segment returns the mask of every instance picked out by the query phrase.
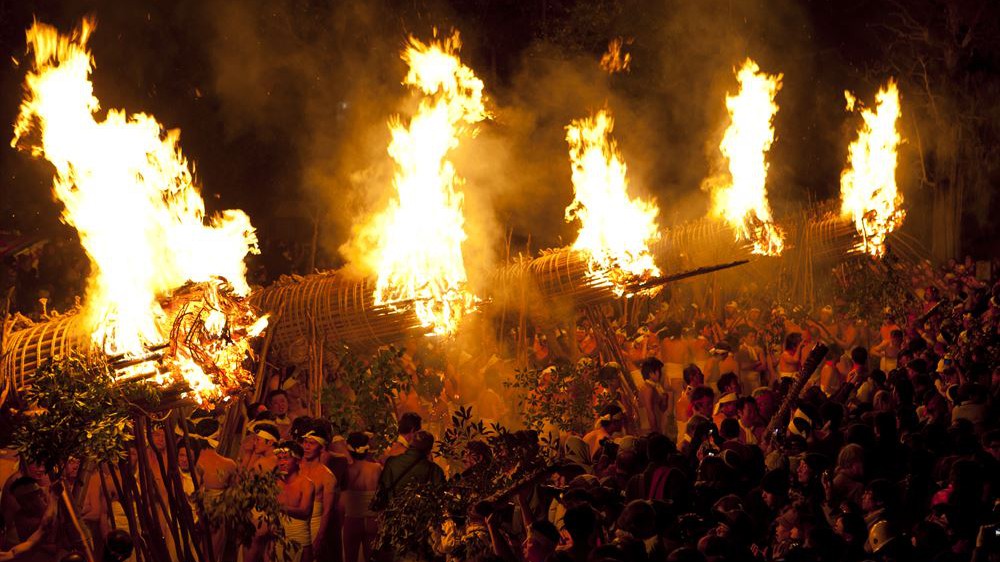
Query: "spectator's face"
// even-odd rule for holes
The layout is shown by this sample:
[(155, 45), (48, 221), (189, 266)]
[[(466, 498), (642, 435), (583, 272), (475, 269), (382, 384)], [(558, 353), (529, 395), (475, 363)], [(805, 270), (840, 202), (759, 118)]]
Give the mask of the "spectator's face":
[(269, 454), (273, 449), (273, 442), (267, 439), (265, 439), (259, 436), (255, 436), (254, 447), (254, 453), (258, 455)]
[(154, 447), (158, 451), (165, 451), (165, 433), (163, 428), (157, 428), (152, 431), (152, 443)]
[(705, 396), (697, 400), (692, 403), (693, 410), (698, 413), (706, 416), (710, 416), (712, 411), (713, 402), (713, 398)]
[(80, 460), (74, 457), (70, 457), (67, 461), (64, 470), (64, 475), (65, 479), (70, 480), (75, 479), (78, 475), (81, 464)]
[(799, 462), (797, 470), (797, 479), (799, 483), (804, 484), (808, 484), (812, 477), (812, 471), (806, 462)]
[(993, 456), (996, 460), (1000, 461), (1000, 439), (996, 439), (988, 443), (987, 443), (985, 448), (987, 452)]
[(303, 448), (305, 460), (314, 460), (318, 458), (322, 451), (322, 445), (313, 439), (305, 439), (300, 442)]
[(274, 413), (277, 416), (283, 416), (287, 414), (288, 410), (288, 398), (284, 395), (277, 395), (272, 398), (269, 407), (270, 411)]
[(39, 480), (43, 479), (46, 475), (46, 473), (44, 465), (37, 463), (27, 463), (25, 473), (26, 471), (26, 476)]
[(740, 412), (740, 416), (744, 423), (745, 424), (753, 423), (756, 420), (758, 412), (757, 411), (757, 407), (755, 403), (747, 401), (745, 402), (741, 411)]
[(870, 490), (864, 490), (861, 500), (861, 506), (862, 510), (866, 512), (870, 512), (876, 510), (878, 507), (874, 501), (872, 493)]
[(293, 473), (299, 467), (299, 460), (286, 452), (277, 453), (277, 466), (280, 471), (287, 474)]
[(186, 447), (178, 447), (177, 452), (178, 460), (178, 464), (179, 468), (183, 471), (189, 471), (190, 469), (189, 460), (187, 454)]
[(778, 506), (779, 497), (775, 494), (765, 491), (763, 491), (761, 495), (764, 503), (769, 509), (774, 509), (777, 504)]
[(738, 411), (737, 404), (735, 401), (724, 404), (720, 409), (724, 416), (729, 418), (736, 417)]
[(480, 461), (480, 457), (472, 452), (473, 451), (466, 450), (463, 456), (463, 466), (467, 469), (478, 464)]

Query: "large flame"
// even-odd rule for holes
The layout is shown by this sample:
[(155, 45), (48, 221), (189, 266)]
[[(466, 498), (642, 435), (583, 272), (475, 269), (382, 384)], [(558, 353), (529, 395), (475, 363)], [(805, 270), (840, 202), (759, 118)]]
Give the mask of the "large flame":
[[(140, 356), (150, 347), (165, 344), (174, 321), (158, 300), (188, 282), (209, 282), (224, 277), (238, 297), (249, 293), (243, 257), (256, 250), (256, 236), (248, 218), (242, 211), (227, 211), (206, 221), (204, 203), (193, 181), (191, 169), (178, 147), (178, 131), (165, 131), (152, 116), (111, 109), (102, 120), (90, 77), (94, 64), (86, 45), (94, 28), (94, 20), (84, 19), (80, 29), (69, 36), (61, 36), (54, 27), (36, 23), (26, 32), (27, 43), (33, 55), (33, 65), (26, 75), (25, 94), (15, 126), (12, 146), (30, 150), (34, 156), (46, 158), (55, 168), (54, 191), (64, 206), (63, 220), (76, 229), (91, 262), (91, 274), (83, 312), (97, 345), (110, 355)], [(205, 389), (211, 380), (191, 385)]]
[(748, 58), (737, 74), (740, 90), (736, 96), (727, 95), (726, 104), (730, 117), (730, 122), (719, 148), (728, 161), (730, 182), (713, 190), (713, 213), (723, 217), (736, 231), (737, 239), (749, 240), (753, 245), (753, 253), (765, 255), (779, 255), (784, 248), (783, 233), (773, 222), (767, 197), (766, 182), (768, 167), (766, 155), (775, 138), (772, 120), (778, 108), (774, 100), (781, 85), (782, 75), (769, 75), (760, 71), (756, 63)]
[[(849, 147), (849, 164), (841, 176), (842, 214), (852, 219), (862, 239), (857, 248), (877, 257), (884, 255), (886, 236), (902, 224), (905, 214), (901, 208), (902, 196), (898, 193), (895, 174), (897, 165), (897, 148), (901, 139), (896, 127), (900, 114), (900, 103), (898, 90), (895, 81), (891, 81), (877, 93), (875, 110), (861, 109), (863, 124), (858, 133), (858, 137)], [(849, 110), (854, 110), (855, 99), (849, 92), (845, 92)]]
[(426, 44), (411, 37), (402, 57), (410, 67), (404, 83), (418, 89), (423, 95), (416, 113), (407, 124), (397, 117), (390, 122), (391, 140), (388, 150), (396, 165), (394, 181), (396, 196), (385, 211), (367, 227), (365, 235), (375, 241), (374, 261), (378, 276), (375, 297), (376, 303), (400, 306), (412, 304), (421, 323), (438, 334), (454, 333), (463, 314), (473, 308), (477, 299), (466, 287), (467, 277), (461, 245), (466, 238), (459, 178), (447, 154), (458, 146), (460, 137), (474, 133), (473, 125), (489, 117), (484, 105), (483, 82), (456, 56), (461, 44), (457, 31), (452, 36)]
[(611, 280), (620, 292), (628, 281), (639, 277), (660, 275), (648, 245), (659, 237), (656, 220), (659, 210), (655, 203), (630, 197), (628, 191), (627, 168), (612, 137), (613, 119), (608, 110), (602, 110), (592, 117), (573, 121), (567, 128), (575, 198), (565, 211), (566, 221), (579, 220), (581, 227), (573, 248), (588, 254), (591, 272)]

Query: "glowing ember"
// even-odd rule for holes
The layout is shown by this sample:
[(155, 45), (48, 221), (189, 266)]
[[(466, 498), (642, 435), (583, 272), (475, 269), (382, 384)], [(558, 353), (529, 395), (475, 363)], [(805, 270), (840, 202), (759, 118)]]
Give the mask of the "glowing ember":
[[(218, 277), (226, 279), (238, 297), (249, 293), (243, 260), (248, 252), (256, 252), (256, 237), (248, 217), (240, 211), (227, 211), (206, 221), (204, 204), (193, 181), (191, 169), (178, 147), (178, 131), (164, 131), (152, 116), (110, 109), (102, 120), (98, 116), (100, 108), (89, 77), (94, 65), (86, 44), (94, 28), (93, 20), (84, 20), (80, 29), (71, 36), (60, 36), (53, 27), (36, 23), (27, 31), (27, 43), (33, 54), (33, 65), (26, 77), (25, 95), (15, 126), (13, 146), (30, 150), (34, 156), (46, 158), (55, 168), (54, 191), (64, 206), (63, 221), (75, 227), (92, 264), (84, 313), (95, 343), (109, 355), (142, 356), (147, 348), (165, 342), (174, 320), (158, 300), (189, 281), (208, 282)], [(202, 397), (214, 386), (197, 365), (171, 373), (183, 375)], [(211, 321), (219, 330), (235, 321), (216, 318)]]
[(723, 217), (736, 231), (737, 240), (749, 240), (753, 245), (753, 253), (765, 255), (779, 255), (784, 247), (783, 233), (773, 222), (767, 197), (766, 182), (768, 167), (766, 155), (774, 139), (772, 120), (778, 108), (775, 102), (775, 96), (780, 87), (782, 75), (769, 75), (759, 71), (758, 65), (748, 58), (737, 74), (741, 92), (735, 96), (727, 95), (726, 103), (730, 116), (730, 122), (719, 148), (727, 160), (730, 177), (729, 183), (713, 190), (713, 213)]
[[(895, 174), (897, 163), (897, 148), (901, 140), (896, 124), (900, 116), (900, 105), (898, 89), (894, 81), (890, 80), (886, 87), (877, 92), (875, 110), (861, 109), (863, 124), (858, 133), (858, 137), (849, 147), (849, 165), (841, 174), (842, 215), (851, 218), (863, 239), (856, 248), (877, 257), (884, 255), (887, 235), (901, 225), (906, 213), (900, 207), (903, 200), (897, 189)], [(856, 100), (849, 92), (845, 92), (848, 111), (854, 110)]]
[(460, 137), (473, 133), (473, 126), (488, 117), (483, 101), (483, 83), (457, 57), (461, 44), (456, 32), (451, 37), (426, 44), (412, 37), (402, 57), (410, 67), (404, 83), (421, 91), (423, 95), (416, 113), (406, 125), (398, 117), (390, 122), (391, 140), (388, 150), (396, 165), (394, 181), (396, 196), (385, 211), (373, 219), (359, 234), (374, 244), (371, 258), (378, 274), (375, 303), (399, 307), (413, 305), (420, 322), (437, 334), (450, 334), (456, 331), (461, 317), (475, 306), (477, 299), (466, 287), (467, 277), (461, 245), (465, 239), (462, 193), (457, 189), (461, 182), (447, 154), (459, 145)]
[(601, 58), (600, 64), (603, 69), (610, 74), (618, 72), (628, 72), (631, 61), (631, 54), (623, 51), (624, 44), (631, 44), (632, 40), (625, 40), (621, 38), (615, 38), (609, 43), (608, 50)]
[(567, 129), (575, 199), (566, 210), (566, 221), (577, 219), (582, 223), (573, 248), (587, 253), (591, 272), (613, 282), (619, 293), (624, 292), (623, 284), (638, 277), (659, 275), (648, 245), (660, 236), (655, 220), (659, 212), (655, 203), (631, 198), (628, 193), (627, 168), (612, 137), (613, 119), (608, 111), (602, 110), (593, 117), (574, 121)]

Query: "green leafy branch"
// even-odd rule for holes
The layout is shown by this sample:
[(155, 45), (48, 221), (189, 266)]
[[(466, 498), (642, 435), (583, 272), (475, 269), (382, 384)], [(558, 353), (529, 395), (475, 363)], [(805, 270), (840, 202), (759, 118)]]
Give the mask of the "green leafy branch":
[(338, 355), (337, 376), (333, 383), (325, 386), (323, 393), (323, 410), (336, 432), (342, 434), (358, 430), (369, 431), (372, 435), (372, 448), (377, 451), (383, 449), (394, 441), (397, 424), (395, 406), (395, 397), (411, 389), (412, 379), (403, 367), (402, 356), (403, 352), (393, 347), (381, 348), (370, 360), (363, 360), (345, 348)]
[(131, 439), (130, 415), (139, 403), (144, 407), (155, 406), (160, 400), (159, 391), (150, 383), (117, 381), (113, 371), (102, 356), (71, 353), (48, 360), (38, 368), (30, 385), (25, 388), (22, 396), (28, 406), (21, 417), (13, 438), (15, 446), (21, 455), (50, 469), (59, 466), (71, 456), (90, 462), (115, 462), (124, 456), (126, 440)]
[(282, 507), (277, 498), (280, 490), (278, 485), (276, 472), (270, 471), (265, 472), (241, 468), (233, 474), (232, 483), (216, 495), (204, 493), (202, 489), (197, 492), (204, 506), (205, 517), (211, 529), (222, 528), (242, 546), (249, 546), (257, 535), (263, 532), (270, 534), (286, 560), (292, 560), (292, 554), (298, 550), (301, 546), (287, 539), (281, 522)]

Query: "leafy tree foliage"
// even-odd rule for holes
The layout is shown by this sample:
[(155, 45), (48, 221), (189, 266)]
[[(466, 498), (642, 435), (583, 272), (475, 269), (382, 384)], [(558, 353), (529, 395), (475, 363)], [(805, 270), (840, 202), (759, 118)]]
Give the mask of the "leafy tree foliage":
[(603, 407), (614, 402), (616, 398), (600, 380), (600, 371), (592, 360), (584, 359), (574, 364), (560, 364), (542, 370), (528, 369), (518, 371), (513, 382), (505, 384), (522, 392), (517, 404), (525, 426), (538, 431), (552, 427), (581, 436), (591, 429), (595, 418)]
[(408, 391), (412, 385), (412, 379), (405, 369), (402, 361), (403, 351), (390, 347), (379, 350), (368, 362), (344, 348), (338, 355), (339, 367), (336, 380), (324, 388), (323, 409), (336, 432), (344, 434), (350, 431), (363, 430), (372, 433), (372, 446), (374, 450), (382, 450), (394, 440), (397, 424), (394, 399), (401, 393)]
[(47, 361), (36, 372), (35, 377), (24, 391), (23, 398), (29, 406), (19, 422), (14, 437), (15, 446), (21, 455), (50, 469), (58, 466), (72, 456), (91, 462), (116, 461), (124, 456), (124, 444), (131, 434), (129, 418), (136, 404), (148, 407), (160, 401), (158, 391), (149, 383), (125, 383), (116, 381), (113, 372), (102, 357), (70, 353)]
[(241, 468), (233, 475), (232, 484), (225, 487), (219, 495), (205, 494), (204, 489), (197, 491), (201, 496), (207, 521), (211, 528), (225, 528), (228, 537), (234, 537), (241, 546), (249, 546), (260, 529), (267, 529), (274, 539), (286, 561), (291, 559), (291, 555), (299, 548), (297, 544), (287, 540), (281, 521), (281, 506), (277, 498), (279, 491), (276, 472), (270, 471), (265, 472)]

